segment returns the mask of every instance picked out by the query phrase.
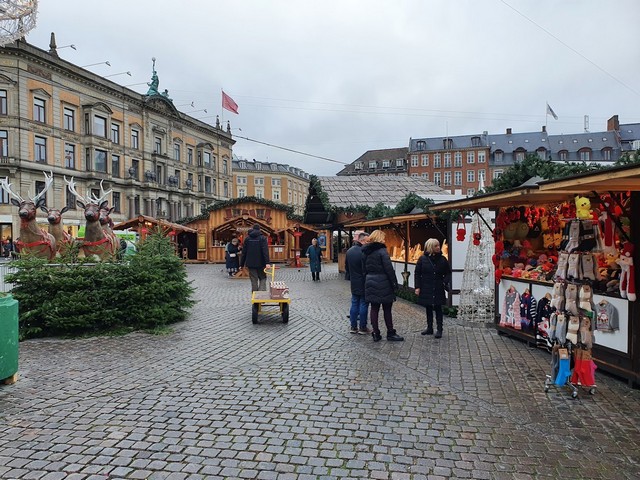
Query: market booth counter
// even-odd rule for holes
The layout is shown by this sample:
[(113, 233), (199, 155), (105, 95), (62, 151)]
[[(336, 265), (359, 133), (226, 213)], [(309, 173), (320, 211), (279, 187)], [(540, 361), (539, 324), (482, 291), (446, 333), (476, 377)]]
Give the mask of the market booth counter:
[[(568, 335), (577, 335), (577, 345), (581, 345), (583, 336), (593, 341), (593, 358), (599, 368), (623, 378), (636, 387), (640, 384), (640, 309), (636, 300), (635, 281), (639, 260), (635, 245), (640, 235), (640, 166), (634, 165), (575, 176), (568, 180), (541, 181), (533, 185), (433, 206), (433, 210), (458, 209), (470, 211), (488, 208), (496, 210), (494, 235), (495, 245), (496, 288), (495, 293), (496, 328), (500, 333), (521, 339), (528, 344), (549, 347), (557, 326), (568, 324)], [(577, 322), (578, 318), (581, 331), (570, 330)]]

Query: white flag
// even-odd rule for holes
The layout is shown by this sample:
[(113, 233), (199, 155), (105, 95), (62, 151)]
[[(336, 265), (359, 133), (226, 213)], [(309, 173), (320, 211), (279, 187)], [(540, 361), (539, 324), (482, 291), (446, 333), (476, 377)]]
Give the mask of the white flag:
[(558, 116), (556, 114), (553, 110), (548, 103), (546, 104), (547, 110), (547, 114), (548, 114), (552, 115), (555, 120), (558, 120)]

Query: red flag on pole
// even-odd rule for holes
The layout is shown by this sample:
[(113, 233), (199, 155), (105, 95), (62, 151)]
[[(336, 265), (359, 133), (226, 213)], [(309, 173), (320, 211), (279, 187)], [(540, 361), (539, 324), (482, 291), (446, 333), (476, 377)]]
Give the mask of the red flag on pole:
[(236, 114), (238, 114), (238, 106), (236, 102), (229, 96), (223, 91), (222, 92), (222, 108), (223, 108), (232, 112)]

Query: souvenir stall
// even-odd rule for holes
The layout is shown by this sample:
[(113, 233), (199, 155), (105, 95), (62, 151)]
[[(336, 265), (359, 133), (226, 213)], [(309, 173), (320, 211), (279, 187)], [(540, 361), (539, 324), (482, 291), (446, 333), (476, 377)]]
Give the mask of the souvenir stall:
[(459, 209), (474, 211), (484, 208), (496, 209), (496, 218), (494, 231), (495, 251), (492, 260), (495, 266), (496, 288), (495, 296), (496, 328), (501, 333), (522, 339), (529, 344), (551, 349), (559, 331), (580, 353), (580, 358), (592, 358), (599, 368), (624, 378), (634, 385), (640, 383), (640, 310), (636, 301), (635, 280), (638, 258), (635, 245), (640, 237), (640, 193), (640, 167), (636, 165), (576, 176), (566, 180), (542, 181), (534, 185), (438, 205), (434, 209)]
[[(345, 224), (344, 228), (353, 233), (354, 230), (364, 230), (370, 232), (376, 229), (381, 229), (385, 231), (387, 248), (399, 283), (413, 287), (413, 277), (416, 263), (423, 252), (425, 242), (430, 238), (436, 238), (441, 242), (443, 254), (448, 258), (452, 268), (452, 288), (453, 294), (450, 305), (457, 305), (458, 301), (467, 249), (470, 239), (467, 233), (469, 219), (462, 218), (455, 222), (439, 219), (434, 216), (423, 213), (417, 213), (390, 217), (386, 217), (373, 220), (357, 220)], [(456, 233), (460, 228), (460, 234)]]

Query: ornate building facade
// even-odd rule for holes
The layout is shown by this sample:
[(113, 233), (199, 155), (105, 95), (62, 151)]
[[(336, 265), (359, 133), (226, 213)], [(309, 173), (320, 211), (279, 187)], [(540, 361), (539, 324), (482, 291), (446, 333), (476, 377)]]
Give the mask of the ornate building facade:
[[(166, 91), (160, 93), (158, 76), (154, 66), (147, 94), (140, 94), (59, 58), (52, 35), (51, 50), (45, 51), (20, 40), (0, 48), (0, 178), (8, 177), (15, 191), (23, 197), (34, 195), (45, 187), (43, 172), (53, 172), (55, 182), (46, 194), (48, 207), (67, 208), (64, 218), (66, 229), (75, 235), (79, 226), (84, 224), (83, 211), (76, 205), (76, 199), (65, 186), (64, 177), (74, 177), (77, 191), (82, 194), (99, 191), (101, 180), (105, 190), (112, 190), (108, 204), (114, 208), (112, 219), (117, 223), (141, 214), (173, 221), (198, 214), (214, 200), (229, 200), (233, 195), (232, 137), (230, 127), (212, 126), (178, 111)], [(19, 229), (18, 209), (11, 204), (9, 196), (3, 191), (0, 195), (0, 238), (16, 237)]]

